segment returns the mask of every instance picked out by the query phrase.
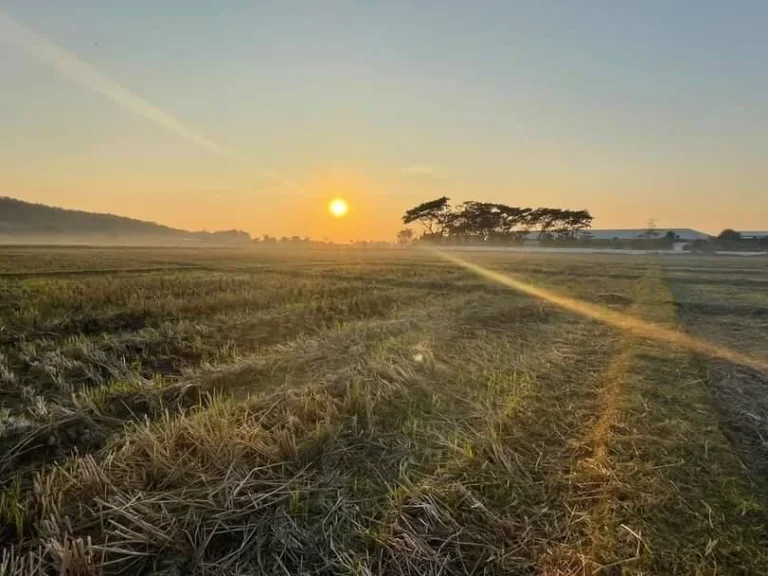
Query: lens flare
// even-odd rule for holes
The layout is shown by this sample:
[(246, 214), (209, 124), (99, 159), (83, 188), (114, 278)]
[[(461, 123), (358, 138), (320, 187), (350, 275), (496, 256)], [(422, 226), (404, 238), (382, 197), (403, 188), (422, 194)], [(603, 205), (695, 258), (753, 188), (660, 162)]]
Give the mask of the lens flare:
[(612, 309), (559, 294), (553, 291), (537, 287), (507, 275), (491, 270), (448, 253), (437, 251), (438, 255), (451, 262), (482, 277), (512, 289), (548, 302), (563, 309), (626, 331), (640, 337), (673, 344), (697, 353), (724, 360), (768, 373), (768, 360), (757, 358), (702, 340), (694, 338), (686, 334)]

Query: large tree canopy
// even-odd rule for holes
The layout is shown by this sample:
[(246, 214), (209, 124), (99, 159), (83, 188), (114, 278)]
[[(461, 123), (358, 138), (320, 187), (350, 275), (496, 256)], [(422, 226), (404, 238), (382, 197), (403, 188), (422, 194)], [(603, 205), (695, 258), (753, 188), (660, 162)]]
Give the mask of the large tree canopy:
[(540, 239), (545, 240), (558, 239), (575, 239), (580, 232), (590, 227), (593, 218), (587, 210), (567, 210), (551, 208), (524, 208), (508, 206), (504, 204), (475, 201), (468, 201), (461, 204), (454, 210), (450, 207), (448, 198), (444, 196), (435, 200), (423, 203), (407, 211), (403, 217), (403, 222), (407, 224), (418, 222), (425, 228), (423, 239), (447, 238), (452, 241), (512, 243), (522, 241), (531, 229), (538, 230)]

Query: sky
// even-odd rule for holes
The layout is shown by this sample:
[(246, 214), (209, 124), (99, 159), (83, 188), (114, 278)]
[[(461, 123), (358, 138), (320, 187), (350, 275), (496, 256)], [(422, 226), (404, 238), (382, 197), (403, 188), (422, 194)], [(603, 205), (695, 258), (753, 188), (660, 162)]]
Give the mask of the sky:
[[(234, 1), (0, 0), (0, 195), (71, 208), (114, 213), (188, 229), (245, 229), (253, 235), (298, 235), (335, 240), (393, 239), (407, 207), (446, 194), (455, 204), (472, 198), (514, 205), (590, 209), (596, 228), (642, 227), (653, 218), (659, 227), (691, 227), (713, 234), (726, 227), (749, 230), (768, 229), (768, 39), (768, 3), (761, 1), (481, 1)], [(345, 218), (331, 218), (325, 206), (336, 196), (347, 198), (351, 209)]]

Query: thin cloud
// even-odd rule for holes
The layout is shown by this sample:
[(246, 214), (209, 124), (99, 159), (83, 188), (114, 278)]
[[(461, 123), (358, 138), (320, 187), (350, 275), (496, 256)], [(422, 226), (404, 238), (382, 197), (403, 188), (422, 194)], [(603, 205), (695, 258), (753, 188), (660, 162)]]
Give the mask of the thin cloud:
[(265, 167), (256, 166), (249, 160), (237, 154), (218, 142), (206, 136), (195, 128), (130, 91), (96, 69), (41, 35), (11, 18), (9, 14), (0, 10), (0, 42), (6, 43), (54, 69), (57, 73), (102, 96), (148, 120), (157, 124), (218, 155), (247, 164), (269, 179), (297, 192), (302, 192), (297, 184)]

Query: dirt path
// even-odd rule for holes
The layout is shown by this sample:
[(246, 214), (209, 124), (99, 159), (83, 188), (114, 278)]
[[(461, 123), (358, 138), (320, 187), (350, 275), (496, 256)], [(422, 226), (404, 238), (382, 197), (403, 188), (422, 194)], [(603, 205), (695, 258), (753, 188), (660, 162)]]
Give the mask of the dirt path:
[[(563, 505), (572, 512), (572, 526), (559, 548), (543, 564), (542, 573), (551, 575), (602, 574), (754, 574), (766, 572), (766, 555), (760, 551), (766, 535), (758, 518), (765, 519), (765, 512), (753, 505), (755, 490), (718, 427), (718, 421), (708, 384), (700, 379), (690, 355), (666, 344), (640, 339), (621, 333), (612, 362), (602, 375), (598, 409), (594, 417), (587, 422), (575, 450), (567, 480), (568, 490)], [(672, 295), (663, 280), (659, 266), (653, 265), (637, 283), (629, 313), (663, 325), (676, 325)], [(745, 524), (745, 516), (754, 515), (755, 524)]]

